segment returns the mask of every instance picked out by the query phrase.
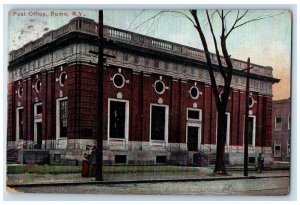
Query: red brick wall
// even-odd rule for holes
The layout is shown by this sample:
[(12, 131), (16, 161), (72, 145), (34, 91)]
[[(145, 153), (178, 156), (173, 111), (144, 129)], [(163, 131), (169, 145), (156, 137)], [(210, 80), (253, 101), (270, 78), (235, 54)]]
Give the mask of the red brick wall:
[(8, 105), (7, 110), (7, 140), (10, 141), (15, 140), (15, 124), (14, 126), (15, 118), (15, 85), (13, 82), (9, 82), (8, 85), (8, 91), (7, 100), (8, 98), (7, 107)]
[(240, 130), (239, 121), (240, 121), (239, 118), (239, 99), (240, 95), (239, 92), (232, 92), (232, 96), (231, 99), (232, 103), (231, 105), (232, 109), (231, 116), (231, 122), (230, 139), (230, 144), (236, 146), (237, 146), (239, 142), (238, 141), (240, 135), (239, 134), (239, 128)]
[(240, 110), (239, 117), (239, 131), (238, 144), (239, 146), (243, 146), (244, 141), (243, 136), (244, 138), (244, 132), (245, 116), (245, 112), (246, 114), (245, 109), (246, 109), (245, 106), (241, 106), (241, 105), (245, 105), (246, 101), (246, 93), (244, 92), (240, 92), (240, 101), (239, 105)]
[[(16, 92), (19, 86), (18, 82), (10, 83), (8, 87), (8, 131), (7, 129), (8, 140), (15, 140), (16, 113), (15, 113), (18, 103), (24, 107), (24, 125), (23, 136), (33, 140), (33, 105), (36, 98), (38, 102), (43, 102), (43, 139), (56, 139), (56, 99), (63, 97), (68, 97), (68, 139), (76, 139), (96, 138), (96, 128), (95, 124), (97, 103), (97, 72), (96, 67), (80, 64), (74, 64), (69, 66), (65, 65), (57, 67), (52, 71), (37, 75), (39, 76), (34, 75), (26, 81), (22, 81), (23, 91), (23, 96), (20, 98)], [(126, 82), (123, 88), (116, 88), (113, 84), (112, 79), (114, 75), (119, 72), (119, 68), (109, 67), (105, 70), (104, 79), (104, 100), (103, 104), (104, 108), (103, 117), (104, 139), (107, 139), (108, 125), (108, 98), (112, 98), (116, 99), (118, 91), (122, 93), (122, 100), (129, 100), (129, 141), (149, 141), (150, 127), (150, 103), (158, 104), (158, 99), (162, 97), (163, 105), (169, 105), (169, 142), (178, 143), (186, 143), (186, 116), (187, 108), (193, 108), (193, 104), (197, 102), (197, 108), (202, 110), (202, 117), (201, 144), (216, 144), (216, 117), (217, 115), (214, 96), (211, 88), (198, 81), (196, 87), (203, 93), (196, 99), (192, 99), (189, 93), (190, 88), (195, 85), (195, 81), (183, 81), (167, 76), (161, 75), (166, 87), (168, 87), (163, 94), (156, 93), (154, 87), (155, 81), (160, 79), (160, 75), (154, 74), (144, 74), (140, 72), (135, 73), (130, 69), (122, 69), (121, 73), (125, 78)], [(256, 117), (256, 146), (271, 146), (272, 136), (272, 103), (271, 98), (260, 96), (253, 92), (252, 97), (257, 103), (250, 109)], [(243, 146), (245, 106), (245, 92), (238, 91), (230, 93), (230, 99), (228, 102), (227, 112), (230, 112), (230, 145)], [(59, 77), (62, 72), (67, 72), (67, 79), (64, 86), (60, 86)], [(33, 88), (37, 79), (41, 79), (42, 84), (41, 90), (38, 94)], [(86, 129), (90, 129), (92, 134), (88, 136), (85, 134)], [(63, 96), (59, 96), (62, 90)]]
[(266, 103), (266, 119), (265, 124), (266, 122), (266, 127), (265, 144), (263, 145), (267, 146), (271, 146), (272, 144), (272, 118), (273, 120), (272, 113), (272, 98), (268, 97), (265, 97)]
[[(61, 88), (65, 96), (68, 96), (68, 139), (91, 139), (96, 138), (96, 132), (95, 121), (96, 117), (97, 93), (96, 68), (88, 65), (75, 64), (65, 68), (68, 76), (66, 85), (62, 87), (58, 83), (56, 84), (57, 90), (58, 95)], [(59, 74), (57, 71), (57, 77)]]

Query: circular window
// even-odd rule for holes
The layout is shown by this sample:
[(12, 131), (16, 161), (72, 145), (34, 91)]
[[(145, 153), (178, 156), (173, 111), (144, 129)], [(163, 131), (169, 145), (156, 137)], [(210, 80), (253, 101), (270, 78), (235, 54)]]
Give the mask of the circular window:
[(165, 90), (165, 85), (162, 81), (158, 80), (160, 81), (156, 81), (155, 84), (155, 91), (159, 94), (163, 94)]
[(115, 87), (120, 88), (122, 88), (124, 86), (125, 82), (125, 77), (124, 79), (123, 75), (119, 74), (115, 74), (113, 78), (113, 82), (115, 86)]
[(18, 89), (18, 96), (21, 97), (22, 97), (23, 91), (23, 87), (21, 85)]
[(248, 99), (249, 107), (252, 107), (254, 104), (254, 100), (250, 95)]
[(219, 98), (221, 102), (222, 100), (223, 94), (223, 90), (219, 95)]
[(190, 94), (193, 99), (197, 99), (199, 96), (199, 89), (195, 86), (193, 86), (190, 90)]
[(41, 81), (39, 80), (37, 80), (35, 84), (35, 89), (37, 93), (39, 93), (41, 88)]
[(60, 75), (59, 80), (61, 86), (64, 86), (65, 82), (67, 78), (67, 74), (64, 72), (63, 71)]

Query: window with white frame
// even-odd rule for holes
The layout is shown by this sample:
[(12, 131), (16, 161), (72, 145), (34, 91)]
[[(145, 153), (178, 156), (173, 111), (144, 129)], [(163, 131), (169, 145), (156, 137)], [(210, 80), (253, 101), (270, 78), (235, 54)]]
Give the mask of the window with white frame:
[(59, 82), (61, 86), (64, 86), (65, 84), (66, 78), (67, 80), (67, 76), (66, 72), (62, 72), (59, 77)]
[(23, 89), (22, 84), (20, 87), (19, 85), (18, 92), (18, 96), (21, 98), (23, 94)]
[(274, 157), (281, 157), (281, 144), (275, 144), (274, 149)]
[(121, 139), (125, 139), (125, 133), (126, 107), (126, 102), (120, 101), (112, 101), (111, 99), (110, 104), (110, 114), (109, 119), (110, 125), (109, 130), (109, 138)]
[(17, 129), (16, 136), (16, 141), (20, 139), (23, 139), (23, 123), (24, 125), (23, 118), (23, 107), (18, 107), (16, 111), (17, 118), (16, 121), (16, 131)]
[(113, 78), (113, 83), (115, 87), (120, 88), (124, 87), (125, 83), (125, 79), (124, 76), (118, 73), (114, 75)]
[(201, 114), (199, 109), (194, 109), (188, 108), (187, 113), (187, 120), (197, 120), (197, 121), (201, 120)]
[(35, 84), (35, 90), (38, 94), (39, 93), (42, 85), (41, 81), (38, 79)]
[(275, 119), (275, 131), (279, 131), (282, 130), (282, 117), (280, 116), (276, 116)]
[(42, 103), (35, 103), (34, 106), (34, 148), (37, 149), (41, 149), (42, 147)]
[(34, 115), (37, 116), (41, 115), (42, 113), (42, 103), (35, 103), (34, 106)]
[(155, 104), (151, 105), (151, 110), (150, 117), (151, 115), (150, 124), (151, 122), (150, 131), (150, 136), (151, 140), (164, 141), (167, 139), (168, 129), (168, 108), (167, 106), (157, 105), (153, 105)]
[(159, 80), (157, 80), (154, 85), (155, 91), (159, 94), (163, 94), (165, 91), (166, 87), (163, 81)]
[(255, 121), (255, 117), (253, 116), (249, 116), (248, 121), (248, 145), (253, 146), (255, 146), (255, 123), (256, 125)]
[(249, 104), (249, 108), (253, 107), (254, 103), (254, 101), (253, 97), (249, 96), (248, 101)]
[(193, 99), (197, 99), (198, 98), (200, 94), (199, 90), (196, 86), (192, 86), (190, 90), (189, 91), (190, 95)]
[(68, 117), (68, 102), (67, 98), (60, 98), (62, 99), (57, 99), (57, 116), (56, 121), (57, 127), (56, 125), (57, 131), (57, 138), (65, 138), (67, 137), (67, 133)]

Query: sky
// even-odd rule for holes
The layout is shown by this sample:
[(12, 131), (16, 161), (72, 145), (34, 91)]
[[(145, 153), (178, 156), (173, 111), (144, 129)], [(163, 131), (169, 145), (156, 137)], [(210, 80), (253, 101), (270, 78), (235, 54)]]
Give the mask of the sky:
[[(290, 97), (291, 50), (291, 14), (286, 10), (249, 10), (243, 21), (263, 16), (273, 16), (247, 24), (233, 31), (227, 41), (228, 52), (234, 58), (246, 61), (249, 56), (252, 63), (273, 67), (273, 77), (281, 79), (279, 83), (273, 85), (273, 90), (274, 100), (283, 99)], [(198, 34), (190, 21), (184, 15), (174, 12), (165, 12), (158, 15), (150, 20), (149, 19), (159, 13), (161, 10), (104, 10), (104, 24), (170, 41), (189, 46), (202, 49), (202, 45)], [(97, 21), (99, 13), (95, 10), (11, 10), (9, 13), (9, 37), (8, 50), (10, 51), (21, 47), (28, 42), (38, 38), (48, 31), (55, 29), (69, 22), (69, 20), (75, 17), (73, 12), (82, 16), (93, 19)], [(210, 51), (215, 53), (213, 42), (210, 33), (204, 10), (199, 10), (198, 14), (200, 22), (205, 33)], [(228, 14), (226, 23), (229, 30), (238, 11), (234, 10)], [(219, 39), (220, 23), (215, 15), (213, 23), (217, 39)], [(175, 10), (180, 12), (190, 16), (188, 10)], [(246, 11), (240, 10), (241, 15)]]

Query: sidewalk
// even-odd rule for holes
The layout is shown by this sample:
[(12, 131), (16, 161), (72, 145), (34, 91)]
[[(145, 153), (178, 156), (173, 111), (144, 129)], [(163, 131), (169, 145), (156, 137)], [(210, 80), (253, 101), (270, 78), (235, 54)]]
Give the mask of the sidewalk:
[(7, 174), (7, 186), (24, 186), (51, 185), (81, 184), (104, 184), (127, 183), (138, 183), (163, 182), (195, 181), (224, 180), (229, 180), (249, 178), (265, 178), (289, 176), (289, 171), (267, 171), (260, 173), (249, 171), (248, 177), (244, 177), (242, 171), (229, 171), (229, 176), (212, 176), (213, 169), (206, 167), (192, 167), (187, 170), (186, 166), (184, 171), (181, 171), (179, 166), (178, 171), (174, 172), (147, 172), (113, 173), (106, 173), (102, 175), (104, 179), (102, 182), (96, 181), (94, 177), (83, 178), (80, 173), (72, 174), (30, 174), (26, 173), (22, 174)]

